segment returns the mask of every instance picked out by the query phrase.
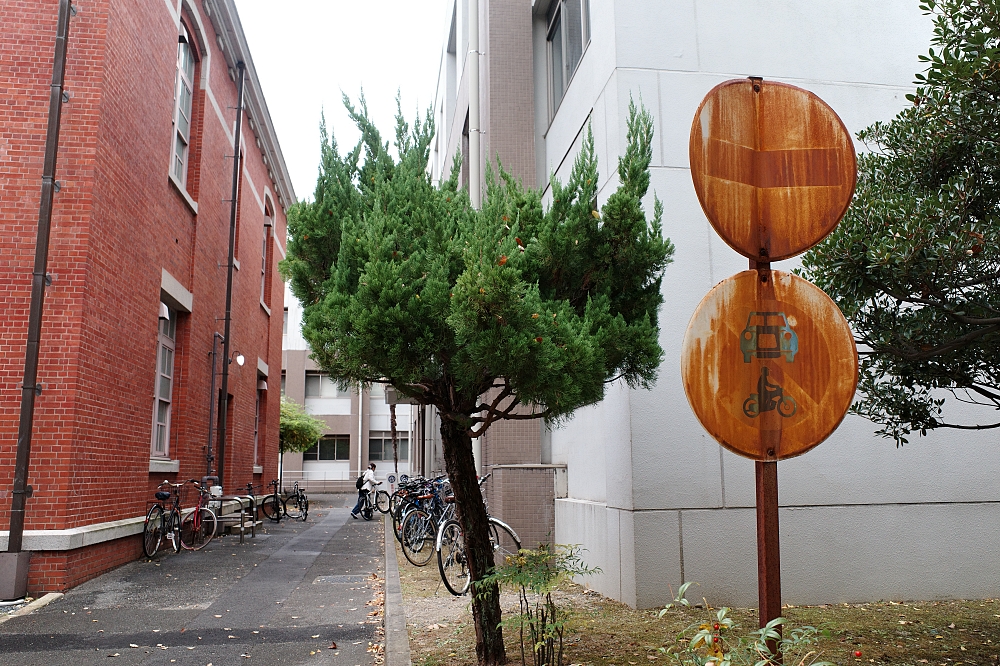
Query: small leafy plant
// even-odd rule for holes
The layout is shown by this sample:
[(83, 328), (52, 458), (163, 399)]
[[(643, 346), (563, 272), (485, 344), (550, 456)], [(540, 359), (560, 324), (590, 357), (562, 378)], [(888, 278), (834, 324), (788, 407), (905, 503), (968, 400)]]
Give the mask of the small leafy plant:
[[(677, 644), (668, 648), (660, 648), (660, 652), (672, 656), (677, 664), (684, 666), (779, 666), (786, 664), (793, 666), (833, 666), (831, 662), (819, 661), (819, 653), (814, 647), (818, 641), (819, 630), (811, 626), (791, 627), (784, 617), (775, 618), (758, 630), (742, 633), (739, 626), (728, 616), (731, 609), (724, 607), (714, 612), (709, 621), (692, 624), (677, 636)], [(680, 587), (677, 596), (659, 612), (660, 618), (673, 610), (692, 606), (684, 596), (692, 582), (687, 582)]]
[(505, 563), (484, 579), (481, 584), (494, 584), (515, 591), (519, 599), (519, 614), (505, 619), (500, 624), (501, 628), (519, 631), (522, 666), (528, 666), (527, 654), (530, 650), (532, 666), (561, 666), (563, 662), (563, 639), (568, 613), (557, 607), (551, 594), (559, 585), (575, 576), (588, 575), (599, 572), (600, 568), (590, 568), (585, 565), (580, 555), (582, 549), (577, 545), (541, 545), (537, 550), (521, 549), (516, 556), (508, 556)]

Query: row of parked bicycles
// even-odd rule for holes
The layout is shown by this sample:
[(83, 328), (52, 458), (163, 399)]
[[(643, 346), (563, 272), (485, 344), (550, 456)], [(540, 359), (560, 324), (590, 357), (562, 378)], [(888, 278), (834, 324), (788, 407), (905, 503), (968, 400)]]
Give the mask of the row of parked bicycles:
[[(214, 497), (208, 487), (193, 478), (185, 482), (173, 483), (165, 480), (156, 487), (155, 498), (145, 517), (143, 533), (143, 550), (146, 557), (152, 558), (166, 541), (175, 554), (182, 549), (201, 550), (216, 536), (222, 508), (225, 502), (238, 502), (240, 513), (249, 508), (250, 520), (257, 521), (260, 516), (277, 523), (283, 518), (306, 521), (310, 502), (305, 492), (295, 482), (292, 491), (278, 492), (279, 481), (274, 480), (268, 485), (274, 491), (262, 496), (256, 494), (253, 484), (246, 485), (246, 494), (227, 497)], [(181, 489), (189, 485), (197, 492), (193, 507), (181, 508)]]
[[(442, 581), (451, 594), (459, 596), (468, 592), (471, 580), (462, 527), (457, 519), (454, 499), (448, 479), (444, 476), (431, 479), (417, 477), (400, 484), (397, 490), (391, 495), (382, 489), (362, 498), (362, 516), (369, 520), (375, 509), (391, 516), (395, 535), (407, 560), (415, 566), (425, 566), (436, 556)], [(490, 539), (495, 566), (503, 565), (508, 556), (516, 555), (520, 549), (520, 539), (511, 527), (499, 519), (489, 515), (488, 505), (484, 496), (483, 500), (487, 507)], [(493, 473), (489, 473), (479, 480), (480, 490)]]

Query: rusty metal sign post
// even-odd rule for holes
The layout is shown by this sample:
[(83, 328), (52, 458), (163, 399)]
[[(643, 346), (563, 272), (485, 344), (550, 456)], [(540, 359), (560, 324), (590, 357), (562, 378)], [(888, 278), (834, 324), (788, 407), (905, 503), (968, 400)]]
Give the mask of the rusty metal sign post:
[(694, 117), (689, 145), (692, 179), (705, 215), (726, 243), (749, 259), (749, 269), (715, 286), (700, 303), (685, 333), (680, 367), (688, 400), (703, 426), (728, 450), (755, 461), (757, 516), (759, 619), (761, 627), (781, 615), (777, 461), (805, 453), (828, 437), (841, 423), (852, 401), (858, 378), (857, 352), (848, 323), (832, 300), (815, 285), (790, 273), (772, 269), (769, 262), (795, 256), (821, 241), (836, 227), (850, 203), (856, 180), (856, 159), (851, 136), (836, 113), (814, 94), (794, 86), (752, 78), (724, 82), (708, 93)]

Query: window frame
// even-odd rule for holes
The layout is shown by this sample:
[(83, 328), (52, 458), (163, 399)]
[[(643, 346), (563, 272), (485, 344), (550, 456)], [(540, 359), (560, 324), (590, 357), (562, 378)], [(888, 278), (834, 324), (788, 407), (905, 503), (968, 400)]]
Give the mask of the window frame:
[[(157, 347), (152, 410), (152, 422), (150, 440), (150, 459), (170, 460), (170, 435), (172, 419), (174, 385), (176, 381), (176, 347), (177, 311), (161, 302), (161, 306), (166, 306), (169, 314), (169, 319), (158, 319)], [(169, 351), (169, 376), (164, 373), (164, 350)], [(162, 395), (164, 378), (168, 381), (167, 396)], [(165, 404), (164, 417), (161, 421), (161, 403)], [(162, 431), (162, 451), (160, 448)]]
[[(328, 373), (317, 371), (309, 371), (307, 370), (305, 374), (305, 382), (303, 395), (304, 399), (335, 399), (348, 397), (345, 392), (341, 391), (335, 382)], [(310, 378), (319, 377), (320, 394), (310, 394)], [(323, 379), (328, 380), (333, 386), (334, 395), (323, 395)]]
[[(590, 0), (554, 0), (548, 12), (546, 27), (546, 58), (547, 84), (550, 110), (549, 117), (550, 123), (556, 114), (582, 62), (591, 40)], [(572, 12), (564, 9), (567, 3), (579, 3), (578, 15), (580, 22), (579, 31), (581, 40), (580, 55), (570, 71), (567, 66), (569, 55), (569, 32), (563, 19), (572, 16)], [(553, 39), (557, 29), (560, 36), (559, 44), (560, 76), (562, 83), (560, 91), (556, 90), (553, 48)]]
[[(369, 462), (389, 462), (393, 461), (392, 452), (392, 444), (391, 431), (369, 431)], [(409, 432), (405, 430), (401, 431), (397, 430), (397, 441), (400, 451), (399, 462), (409, 462), (409, 447), (410, 443)], [(374, 442), (378, 442), (379, 457), (372, 457), (373, 447)]]
[(257, 389), (256, 394), (254, 429), (253, 439), (254, 447), (253, 463), (255, 467), (260, 465), (259, 446), (262, 414), (266, 406), (266, 397), (264, 389)]
[[(265, 307), (270, 308), (271, 302), (271, 286), (268, 279), (272, 271), (273, 255), (271, 239), (274, 226), (274, 217), (273, 208), (268, 198), (265, 205), (261, 259), (261, 270), (260, 301)], [(287, 334), (287, 322), (285, 322), (283, 333)]]
[[(303, 462), (350, 462), (350, 435), (336, 434), (325, 434), (311, 447), (303, 452)], [(321, 446), (324, 440), (331, 441), (334, 443), (334, 458), (320, 458)], [(345, 457), (340, 457), (342, 444), (346, 450)]]
[[(194, 115), (195, 105), (196, 83), (200, 60), (190, 31), (181, 20), (178, 37), (172, 120), (171, 153), (170, 174), (186, 192), (191, 164), (191, 150), (194, 137), (195, 121)], [(183, 87), (188, 89), (186, 114), (182, 114), (182, 106), (184, 102)], [(187, 125), (186, 132), (182, 131), (179, 121), (183, 115)], [(190, 64), (190, 72), (186, 69), (185, 62)], [(187, 58), (181, 61), (186, 51)]]

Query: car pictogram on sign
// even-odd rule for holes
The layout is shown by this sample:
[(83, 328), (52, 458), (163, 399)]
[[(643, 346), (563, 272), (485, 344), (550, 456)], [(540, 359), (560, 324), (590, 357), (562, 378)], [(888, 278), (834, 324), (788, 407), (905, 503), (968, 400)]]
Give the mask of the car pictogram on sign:
[(740, 348), (744, 358), (744, 363), (749, 363), (752, 357), (766, 359), (777, 358), (784, 355), (786, 362), (792, 363), (798, 351), (798, 338), (795, 332), (791, 327), (784, 312), (751, 312), (748, 318), (746, 328), (742, 331), (740, 339)]

